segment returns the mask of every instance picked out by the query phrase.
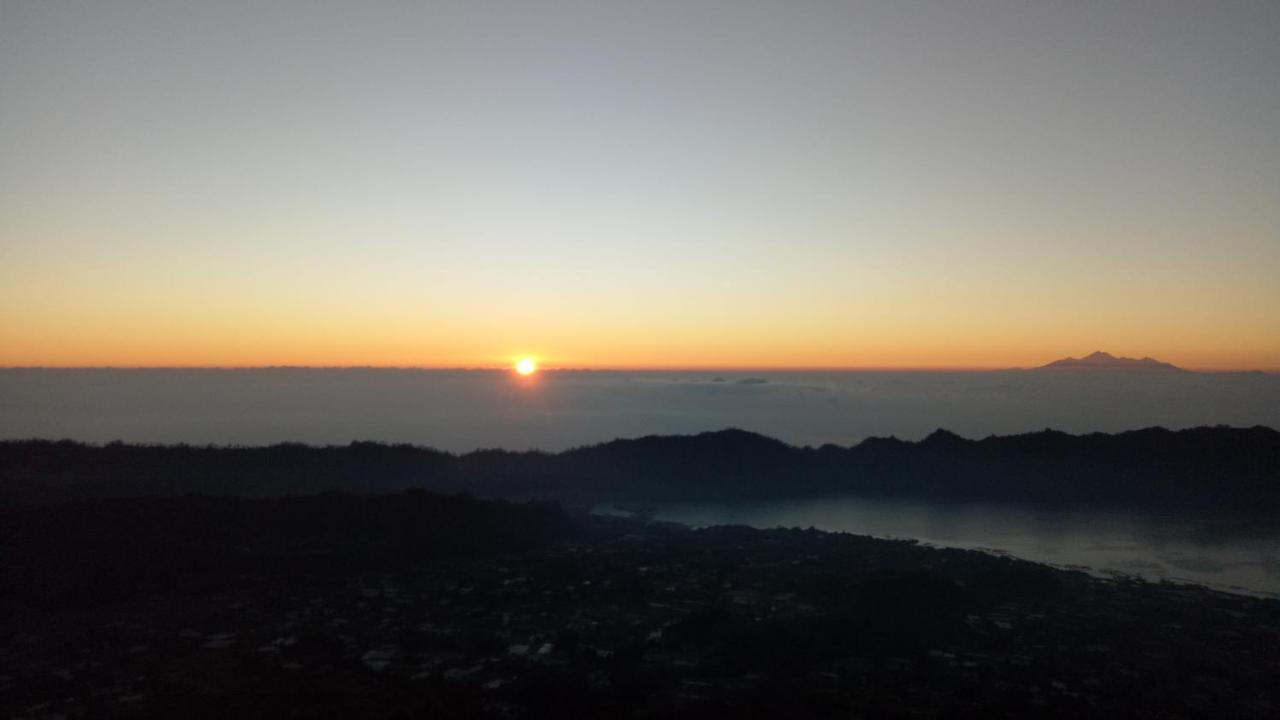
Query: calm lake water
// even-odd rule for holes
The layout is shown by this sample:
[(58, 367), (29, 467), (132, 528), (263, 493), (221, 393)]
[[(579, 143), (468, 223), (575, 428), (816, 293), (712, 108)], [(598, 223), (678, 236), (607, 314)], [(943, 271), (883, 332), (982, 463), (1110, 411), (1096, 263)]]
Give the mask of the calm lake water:
[(933, 545), (993, 551), (1060, 567), (1085, 566), (1094, 574), (1119, 572), (1156, 580), (1191, 582), (1221, 589), (1280, 598), (1280, 529), (1274, 520), (1245, 521), (1238, 517), (1198, 517), (1077, 510), (1044, 510), (1009, 504), (981, 503), (946, 503), (842, 497), (818, 499), (748, 503), (682, 504), (658, 506), (657, 518), (693, 525), (740, 524), (759, 528), (799, 527), (895, 538), (910, 538)]

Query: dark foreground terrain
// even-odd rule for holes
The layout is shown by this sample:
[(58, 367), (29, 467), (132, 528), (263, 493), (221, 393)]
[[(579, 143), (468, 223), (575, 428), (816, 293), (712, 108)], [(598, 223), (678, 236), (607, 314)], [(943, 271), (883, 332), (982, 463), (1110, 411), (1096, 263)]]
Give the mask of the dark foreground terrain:
[(551, 504), (489, 502), (413, 491), (399, 494), (247, 499), (195, 497), (81, 501), (0, 511), (0, 717), (680, 717), (726, 715), (769, 717), (1275, 717), (1280, 710), (1280, 602), (1181, 586), (1095, 578), (993, 555), (808, 530), (693, 529), (626, 519), (570, 514)]

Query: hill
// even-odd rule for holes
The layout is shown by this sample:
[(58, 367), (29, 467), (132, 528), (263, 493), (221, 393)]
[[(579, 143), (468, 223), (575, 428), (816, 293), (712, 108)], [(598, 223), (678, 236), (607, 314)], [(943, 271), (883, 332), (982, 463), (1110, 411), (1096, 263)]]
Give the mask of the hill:
[(514, 499), (545, 498), (577, 502), (754, 499), (832, 495), (839, 494), (1157, 507), (1233, 508), (1259, 512), (1280, 512), (1280, 433), (1268, 428), (1205, 427), (1175, 431), (1156, 428), (1113, 434), (1071, 435), (1053, 430), (972, 440), (941, 430), (918, 442), (873, 437), (853, 446), (796, 447), (737, 428), (688, 436), (656, 436), (613, 441), (554, 454), (487, 450), (458, 455), (413, 446), (358, 443), (342, 446), (197, 447), (111, 444), (101, 446), (42, 440), (0, 442), (0, 503), (19, 504), (99, 497), (203, 495), (260, 497), (330, 492), (389, 493), (413, 488)]

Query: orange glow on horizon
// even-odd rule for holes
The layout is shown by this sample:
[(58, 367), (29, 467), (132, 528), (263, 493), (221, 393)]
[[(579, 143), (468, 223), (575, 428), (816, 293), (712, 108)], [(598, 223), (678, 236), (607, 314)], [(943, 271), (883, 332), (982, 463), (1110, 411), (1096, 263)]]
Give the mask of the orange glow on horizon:
[(1064, 319), (1055, 325), (1009, 320), (955, 322), (902, 308), (892, 315), (851, 314), (847, 317), (779, 313), (763, 317), (722, 317), (718, 322), (662, 308), (661, 316), (596, 320), (587, 305), (575, 316), (566, 308), (499, 321), (495, 312), (479, 318), (420, 317), (406, 311), (367, 315), (356, 308), (330, 307), (323, 313), (290, 308), (288, 312), (266, 308), (255, 314), (242, 305), (231, 304), (182, 309), (158, 303), (132, 314), (99, 308), (66, 307), (53, 312), (0, 316), (0, 367), (167, 367), (246, 368), (275, 366), (514, 370), (516, 363), (527, 356), (541, 369), (658, 370), (982, 370), (1036, 367), (1064, 357), (1080, 357), (1097, 350), (1128, 357), (1148, 356), (1191, 370), (1280, 371), (1280, 335), (1263, 334), (1246, 324), (1214, 326), (1198, 333), (1178, 332), (1175, 322), (1135, 325), (1117, 320), (1109, 325)]
[[(794, 360), (774, 362), (716, 362), (664, 361), (636, 362), (603, 358), (599, 361), (567, 360), (558, 361), (553, 368), (545, 368), (535, 361), (532, 368), (526, 367), (523, 360), (515, 364), (482, 360), (468, 361), (417, 362), (411, 359), (380, 361), (372, 359), (319, 358), (307, 361), (244, 360), (204, 361), (194, 358), (177, 358), (154, 361), (126, 359), (98, 361), (0, 362), (0, 369), (180, 369), (241, 370), (272, 368), (446, 370), (503, 371), (512, 372), (521, 377), (531, 377), (543, 372), (578, 371), (624, 371), (647, 372), (673, 371), (710, 372), (716, 371), (737, 372), (978, 372), (1035, 368), (1061, 358), (1088, 354), (1078, 351), (1059, 355), (1042, 354), (1030, 359), (976, 362), (951, 362), (912, 358), (896, 362), (879, 362), (850, 360), (846, 362), (807, 362)], [(1271, 373), (1280, 373), (1280, 364), (1254, 364), (1247, 361), (1234, 362), (1220, 358), (1207, 358), (1205, 362), (1184, 362), (1173, 356), (1151, 354), (1156, 358), (1187, 370), (1206, 372), (1230, 372), (1257, 371)]]

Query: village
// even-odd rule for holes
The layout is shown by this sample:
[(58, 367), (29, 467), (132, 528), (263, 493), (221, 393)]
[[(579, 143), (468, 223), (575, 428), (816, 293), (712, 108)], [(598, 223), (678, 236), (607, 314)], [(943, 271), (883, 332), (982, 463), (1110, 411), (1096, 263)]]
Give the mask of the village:
[(395, 717), (423, 707), (498, 717), (573, 715), (650, 717), (736, 711), (776, 714), (792, 703), (809, 715), (956, 713), (1069, 715), (1104, 712), (1141, 716), (1152, 707), (1180, 716), (1274, 717), (1276, 702), (1271, 682), (1280, 668), (1280, 602), (1123, 578), (1103, 580), (983, 553), (800, 529), (764, 531), (732, 526), (699, 530), (632, 519), (590, 516), (588, 536), (539, 550), (407, 565), (392, 572), (287, 577), (242, 572), (229, 582), (203, 587), (196, 581), (174, 592), (73, 616), (28, 614), (0, 650), (0, 712), (13, 717), (159, 716), (198, 700), (209, 714), (289, 708), (308, 715), (318, 706)]

